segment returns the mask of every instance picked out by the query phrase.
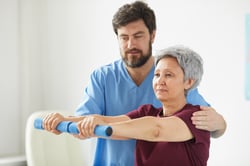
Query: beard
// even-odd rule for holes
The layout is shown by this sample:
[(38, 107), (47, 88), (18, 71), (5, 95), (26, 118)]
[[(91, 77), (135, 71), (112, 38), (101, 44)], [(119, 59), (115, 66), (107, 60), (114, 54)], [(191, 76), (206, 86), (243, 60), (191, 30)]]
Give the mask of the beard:
[[(124, 55), (123, 57), (122, 55), (122, 59), (123, 61), (126, 65), (127, 66), (133, 68), (137, 68), (143, 66), (148, 60), (152, 55), (152, 46), (150, 42), (149, 44), (149, 49), (144, 55), (142, 51), (143, 50), (141, 50), (134, 48), (126, 51)], [(134, 51), (141, 55), (139, 57), (135, 56), (133, 56), (129, 61), (128, 56), (127, 54), (131, 52), (133, 52)]]

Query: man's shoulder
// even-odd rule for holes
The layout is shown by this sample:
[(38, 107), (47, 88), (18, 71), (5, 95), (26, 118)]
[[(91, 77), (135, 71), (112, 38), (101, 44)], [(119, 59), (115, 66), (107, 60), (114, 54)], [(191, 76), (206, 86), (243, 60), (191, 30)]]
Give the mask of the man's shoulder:
[(123, 61), (121, 59), (117, 59), (119, 60), (116, 60), (108, 64), (101, 66), (100, 67), (95, 69), (92, 73), (92, 77), (105, 78), (103, 77), (108, 78), (112, 77), (116, 78), (114, 77), (120, 77), (118, 76), (123, 75), (125, 74), (121, 74), (125, 72), (124, 67)]
[(117, 59), (119, 60), (116, 60), (108, 64), (102, 66), (94, 70), (97, 71), (99, 71), (106, 72), (104, 71), (108, 72), (113, 71), (120, 70), (123, 65), (123, 61), (121, 59)]
[(190, 90), (187, 95), (187, 102), (193, 105), (199, 105), (206, 106), (210, 106), (210, 105), (203, 97), (198, 91), (198, 88), (197, 88)]

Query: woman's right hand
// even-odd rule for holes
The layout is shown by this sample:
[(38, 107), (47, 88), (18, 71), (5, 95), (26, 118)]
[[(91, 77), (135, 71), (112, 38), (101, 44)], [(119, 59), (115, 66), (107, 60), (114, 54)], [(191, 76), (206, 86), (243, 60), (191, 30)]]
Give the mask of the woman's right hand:
[(65, 121), (65, 117), (62, 115), (58, 113), (51, 113), (47, 115), (43, 120), (43, 127), (44, 129), (57, 135), (61, 134), (61, 132), (57, 130), (56, 129), (57, 126), (60, 122)]

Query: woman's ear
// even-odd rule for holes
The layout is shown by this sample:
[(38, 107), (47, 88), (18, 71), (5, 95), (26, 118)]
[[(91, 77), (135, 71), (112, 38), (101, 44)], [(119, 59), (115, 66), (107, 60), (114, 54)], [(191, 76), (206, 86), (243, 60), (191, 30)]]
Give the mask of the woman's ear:
[(187, 79), (186, 81), (185, 79), (184, 86), (185, 90), (187, 90), (191, 88), (195, 82), (195, 80), (191, 79)]

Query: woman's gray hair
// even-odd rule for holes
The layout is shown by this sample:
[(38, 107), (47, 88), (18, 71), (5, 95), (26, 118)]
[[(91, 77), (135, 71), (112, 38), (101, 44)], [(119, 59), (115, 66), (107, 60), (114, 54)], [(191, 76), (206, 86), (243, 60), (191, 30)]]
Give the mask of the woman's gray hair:
[(157, 54), (155, 64), (157, 65), (160, 60), (164, 58), (171, 57), (175, 58), (182, 69), (184, 73), (184, 81), (188, 79), (192, 79), (195, 81), (193, 85), (189, 90), (196, 88), (199, 84), (202, 78), (203, 72), (203, 61), (199, 54), (198, 54), (189, 48), (186, 47), (181, 45), (176, 45), (178, 46), (173, 46), (159, 51)]

